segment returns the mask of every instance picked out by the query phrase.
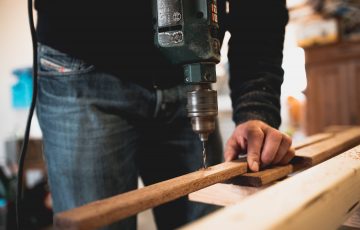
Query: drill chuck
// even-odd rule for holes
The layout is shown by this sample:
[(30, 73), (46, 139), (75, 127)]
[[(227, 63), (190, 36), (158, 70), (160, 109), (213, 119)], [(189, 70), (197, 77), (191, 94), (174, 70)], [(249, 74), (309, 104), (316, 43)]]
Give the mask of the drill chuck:
[(215, 130), (215, 121), (218, 113), (217, 98), (217, 92), (211, 89), (211, 84), (197, 84), (192, 86), (192, 90), (189, 91), (187, 96), (188, 100), (187, 107), (188, 115), (191, 119), (192, 128), (195, 132), (199, 134), (201, 141), (207, 141), (209, 134)]

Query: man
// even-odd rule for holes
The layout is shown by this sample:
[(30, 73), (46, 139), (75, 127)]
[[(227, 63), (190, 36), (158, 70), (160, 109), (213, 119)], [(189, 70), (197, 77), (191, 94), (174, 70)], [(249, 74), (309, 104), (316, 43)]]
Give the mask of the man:
[[(39, 91), (37, 111), (44, 138), (44, 148), (55, 212), (63, 211), (92, 201), (122, 193), (136, 188), (138, 174), (147, 185), (198, 170), (202, 164), (202, 147), (198, 136), (193, 132), (186, 114), (186, 87), (183, 82), (183, 70), (181, 66), (172, 66), (153, 45), (151, 1), (127, 1), (105, 0), (101, 2), (78, 0), (37, 0), (39, 48)], [(284, 164), (290, 161), (295, 153), (290, 149), (291, 139), (275, 129), (280, 125), (279, 102), (280, 88), (283, 78), (283, 71), (281, 67), (284, 30), (288, 18), (284, 0), (257, 1), (253, 0), (232, 0), (227, 14), (225, 1), (218, 1), (221, 31), (229, 30), (232, 35), (229, 45), (230, 83), (236, 129), (226, 145), (224, 156), (226, 161), (234, 159), (241, 153), (247, 152), (250, 170), (257, 171), (260, 167), (272, 164)], [(154, 209), (155, 219), (159, 229), (172, 229), (191, 221), (211, 211), (211, 206), (192, 203), (183, 198)], [(208, 163), (212, 165), (222, 162), (222, 145), (218, 131), (210, 136), (209, 144)], [(135, 228), (136, 218), (131, 218), (109, 227), (115, 229)]]

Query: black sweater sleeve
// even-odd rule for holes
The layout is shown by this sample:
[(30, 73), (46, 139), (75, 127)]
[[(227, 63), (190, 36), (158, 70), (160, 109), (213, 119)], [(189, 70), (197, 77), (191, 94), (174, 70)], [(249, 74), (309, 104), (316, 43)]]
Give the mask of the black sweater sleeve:
[(230, 11), (226, 18), (226, 27), (232, 35), (229, 44), (230, 84), (232, 104), (233, 106), (233, 120), (238, 124), (250, 120), (260, 120), (265, 122), (273, 127), (278, 128), (281, 122), (280, 111), (280, 97), (281, 85), (283, 81), (282, 56), (285, 29), (288, 19), (288, 13), (286, 7), (285, 0), (230, 0)]

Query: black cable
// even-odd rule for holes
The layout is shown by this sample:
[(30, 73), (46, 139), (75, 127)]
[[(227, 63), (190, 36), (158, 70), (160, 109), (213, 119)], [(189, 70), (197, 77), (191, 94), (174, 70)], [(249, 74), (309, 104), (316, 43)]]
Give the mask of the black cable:
[(37, 40), (35, 27), (33, 17), (33, 13), (32, 0), (28, 0), (27, 5), (28, 3), (28, 15), (29, 23), (31, 34), (33, 50), (33, 92), (31, 104), (28, 116), (23, 142), (19, 159), (19, 164), (17, 184), (16, 207), (16, 214), (17, 226), (18, 230), (22, 229), (22, 216), (21, 209), (23, 190), (23, 180), (24, 162), (28, 144), (32, 118), (35, 108), (37, 93), (37, 55)]

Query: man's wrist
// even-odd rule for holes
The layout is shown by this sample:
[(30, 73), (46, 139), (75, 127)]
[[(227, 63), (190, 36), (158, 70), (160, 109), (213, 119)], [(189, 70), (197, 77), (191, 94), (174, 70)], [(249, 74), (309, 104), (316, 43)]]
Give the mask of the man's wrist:
[(273, 115), (267, 114), (260, 112), (254, 111), (250, 111), (252, 112), (244, 112), (237, 114), (234, 113), (233, 118), (234, 121), (236, 125), (239, 125), (248, 121), (254, 120), (258, 120), (263, 122), (276, 129), (278, 129), (281, 123), (281, 119), (280, 115)]

